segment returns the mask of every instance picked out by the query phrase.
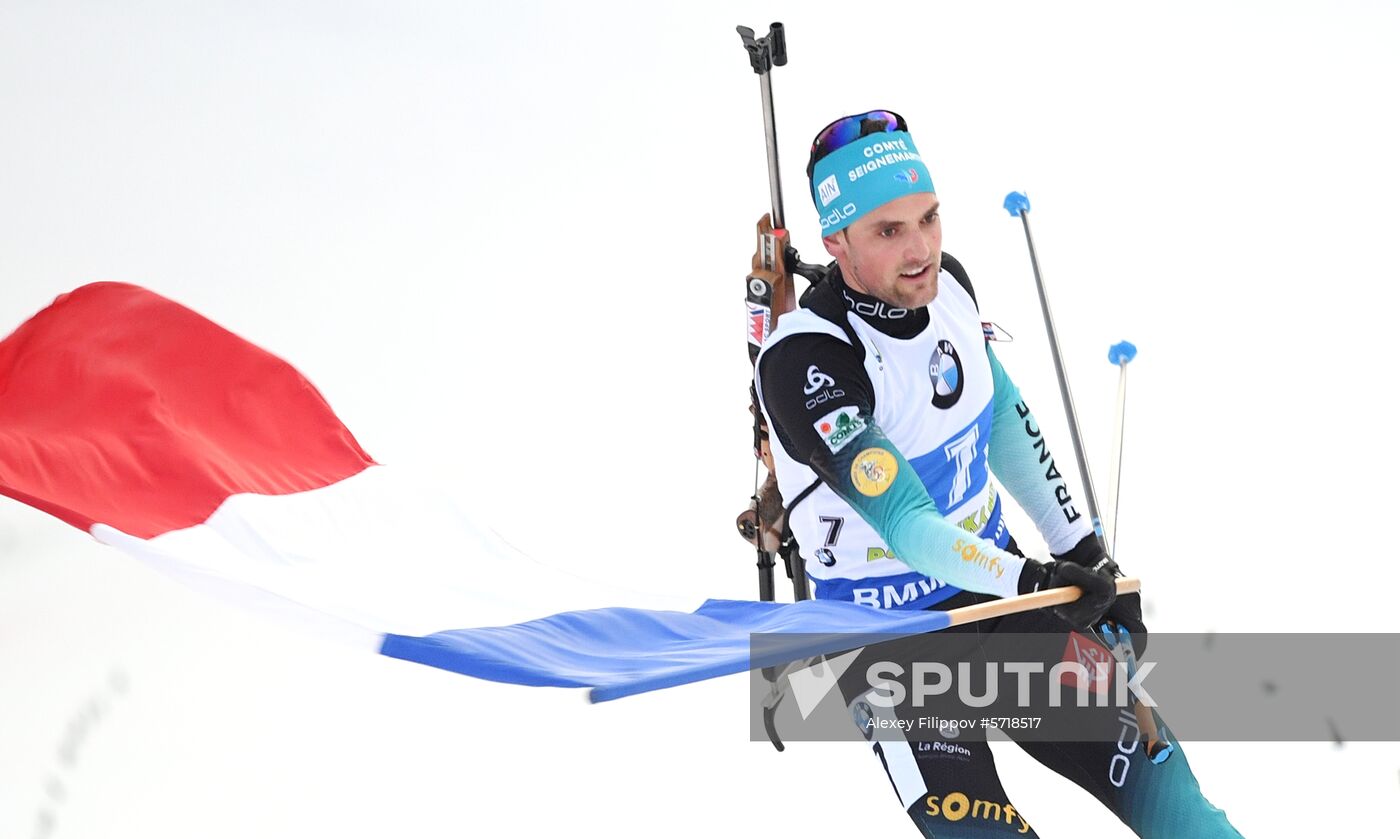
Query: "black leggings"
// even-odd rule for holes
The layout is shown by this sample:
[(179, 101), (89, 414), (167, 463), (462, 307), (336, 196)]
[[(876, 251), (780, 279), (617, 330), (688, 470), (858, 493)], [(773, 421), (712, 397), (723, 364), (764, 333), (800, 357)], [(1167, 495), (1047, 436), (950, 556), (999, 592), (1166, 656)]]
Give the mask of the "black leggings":
[[(1179, 744), (1166, 762), (1155, 765), (1147, 758), (1134, 721), (1118, 708), (1108, 707), (1091, 711), (1094, 738), (1079, 742), (1043, 742), (1017, 738), (1015, 729), (1005, 732), (1036, 760), (1090, 792), (1141, 837), (1209, 839), (1239, 836), (1221, 811), (1211, 805), (1202, 795)], [(1001, 836), (1038, 836), (1010, 801), (998, 776), (991, 751), (983, 740), (947, 726), (939, 731), (910, 730), (902, 739), (887, 732), (872, 744), (901, 802), (924, 836), (950, 839)], [(1033, 655), (1051, 664), (1059, 661), (1070, 639), (1070, 627), (1047, 610), (1037, 610), (936, 633), (940, 644), (962, 644), (969, 650), (995, 649), (998, 636), (1033, 632), (1045, 641), (1037, 643)], [(870, 663), (886, 660), (917, 660), (921, 638), (926, 649), (929, 636), (916, 636), (865, 648), (839, 681), (842, 693), (857, 722), (872, 716), (907, 716), (909, 711), (881, 707), (866, 700), (871, 689), (865, 673)], [(989, 596), (963, 592), (935, 607), (944, 610), (991, 600)], [(1026, 649), (1018, 648), (1018, 658), (1027, 654)]]

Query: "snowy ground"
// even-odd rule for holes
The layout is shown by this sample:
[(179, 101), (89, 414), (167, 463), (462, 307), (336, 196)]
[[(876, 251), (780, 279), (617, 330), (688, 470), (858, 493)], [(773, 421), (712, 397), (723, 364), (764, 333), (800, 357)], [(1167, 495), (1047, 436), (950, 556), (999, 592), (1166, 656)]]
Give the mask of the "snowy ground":
[[(95, 4), (10, 2), (0, 8), (0, 333), (75, 286), (100, 278), (137, 282), (182, 302), (290, 360), (312, 379), (379, 462), (420, 466), (475, 500), (481, 518), (530, 555), (603, 584), (701, 598), (753, 596), (751, 558), (730, 525), (752, 480), (738, 306), (754, 221), (768, 203), (756, 85), (732, 26), (787, 22), (792, 63), (774, 77), (790, 226), (808, 261), (820, 254), (802, 174), (808, 137), (834, 115), (887, 106), (907, 116), (945, 202), (945, 247), (969, 266), (985, 313), (1018, 337), (999, 354), (1067, 459), (1069, 453), (1019, 227), (999, 207), (1007, 190), (1025, 189), (1095, 467), (1106, 469), (1116, 371), (1103, 358), (1110, 342), (1135, 340), (1119, 560), (1147, 583), (1155, 629), (1397, 631), (1390, 598), (1400, 576), (1374, 532), (1390, 520), (1391, 420), (1382, 400), (1395, 354), (1387, 337), (1396, 307), (1393, 223), (1397, 9), (1387, 4), (1067, 4), (881, 6), (708, 4), (706, 9), (592, 4), (311, 3)], [(575, 692), (499, 686), (321, 644), (204, 600), (40, 513), (0, 502), (0, 837), (608, 835), (911, 833), (875, 760), (858, 744), (794, 744), (784, 755), (748, 739), (743, 676), (591, 707)], [(1192, 744), (1188, 751), (1204, 788), (1248, 836), (1362, 835), (1384, 829), (1400, 798), (1395, 744)], [(1044, 837), (1123, 835), (1089, 798), (1011, 750), (998, 752), (1009, 792)], [(512, 721), (542, 715), (558, 720), (559, 737), (524, 737)]]

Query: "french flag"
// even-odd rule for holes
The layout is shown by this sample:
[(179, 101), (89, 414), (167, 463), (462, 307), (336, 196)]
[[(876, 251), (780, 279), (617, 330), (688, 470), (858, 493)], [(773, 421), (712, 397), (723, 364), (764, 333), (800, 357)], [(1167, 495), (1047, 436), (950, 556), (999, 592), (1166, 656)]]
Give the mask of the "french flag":
[[(550, 588), (548, 570), (512, 549), (433, 489), (374, 461), (311, 383), (287, 363), (179, 304), (135, 285), (97, 282), (63, 295), (0, 342), (0, 493), (45, 512), (205, 593), (294, 623), (309, 632), (371, 651), (484, 679), (528, 685), (590, 688), (590, 700), (602, 701), (859, 646), (860, 636), (941, 630), (949, 621), (942, 612), (883, 612), (847, 603), (808, 601), (790, 604), (710, 599), (695, 609), (578, 606), (609, 597), (575, 581)], [(795, 633), (793, 643), (751, 661), (752, 633)]]

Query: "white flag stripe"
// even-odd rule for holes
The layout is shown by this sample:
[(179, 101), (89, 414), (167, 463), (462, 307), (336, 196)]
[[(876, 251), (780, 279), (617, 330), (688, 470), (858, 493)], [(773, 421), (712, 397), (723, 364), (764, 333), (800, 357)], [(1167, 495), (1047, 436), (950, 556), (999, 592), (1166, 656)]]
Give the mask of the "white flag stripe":
[(328, 487), (279, 496), (231, 495), (205, 523), (142, 540), (101, 524), (93, 526), (91, 535), (206, 593), (289, 620), (318, 635), (376, 649), (381, 634), (423, 635), (447, 629), (516, 623), (566, 610), (614, 605), (618, 603), (692, 611), (700, 601), (621, 591), (545, 566), (518, 553), (455, 506), (448, 498), (391, 467), (375, 466)]

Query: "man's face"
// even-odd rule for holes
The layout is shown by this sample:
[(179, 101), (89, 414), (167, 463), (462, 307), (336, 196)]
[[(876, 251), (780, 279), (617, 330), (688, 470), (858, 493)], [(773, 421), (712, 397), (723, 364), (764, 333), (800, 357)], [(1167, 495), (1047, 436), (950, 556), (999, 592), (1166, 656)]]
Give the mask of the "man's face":
[(874, 297), (893, 307), (916, 308), (928, 305), (936, 297), (938, 272), (941, 258), (941, 225), (938, 212), (939, 200), (935, 194), (919, 193), (898, 198), (863, 216), (840, 233), (822, 238), (827, 250), (838, 262), (848, 285), (853, 289)]

